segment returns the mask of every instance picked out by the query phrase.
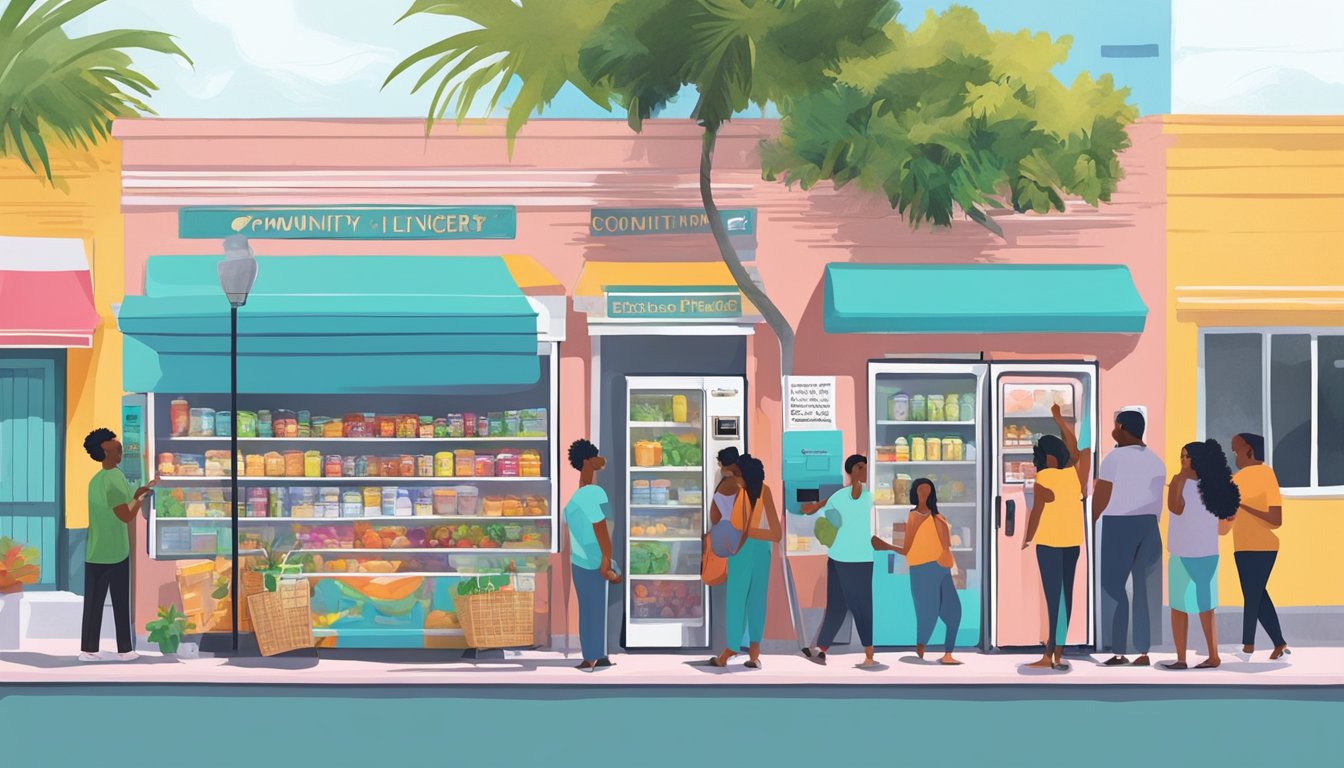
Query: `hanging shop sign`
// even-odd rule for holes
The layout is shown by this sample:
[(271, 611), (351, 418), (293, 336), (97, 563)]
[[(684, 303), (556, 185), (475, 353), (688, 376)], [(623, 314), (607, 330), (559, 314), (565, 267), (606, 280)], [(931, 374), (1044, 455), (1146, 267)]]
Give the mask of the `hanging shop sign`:
[(516, 209), (512, 206), (482, 206), (460, 207), (425, 206), (398, 207), (388, 206), (358, 206), (354, 207), (277, 208), (186, 207), (179, 210), (179, 237), (186, 239), (216, 239), (238, 234), (258, 239), (414, 240), (513, 239), (516, 235)]
[[(597, 237), (652, 235), (674, 235), (710, 232), (709, 217), (703, 209), (689, 208), (660, 208), (656, 209), (592, 209), (590, 213), (590, 236)], [(723, 209), (719, 213), (730, 236), (754, 235), (756, 228), (756, 209)]]
[(721, 286), (709, 287), (614, 287), (607, 289), (607, 318), (612, 319), (681, 320), (738, 318), (742, 316), (742, 296), (736, 289)]

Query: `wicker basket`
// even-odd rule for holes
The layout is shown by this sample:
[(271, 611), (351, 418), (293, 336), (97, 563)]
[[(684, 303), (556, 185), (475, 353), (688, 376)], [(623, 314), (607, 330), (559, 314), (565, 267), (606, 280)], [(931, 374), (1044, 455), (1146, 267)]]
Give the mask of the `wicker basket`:
[(243, 571), (242, 590), (240, 595), (239, 616), (239, 632), (254, 632), (249, 607), (249, 598), (254, 595), (263, 593), (265, 589), (264, 582), (264, 575), (260, 572), (252, 570), (244, 563), (243, 568), (247, 569)]
[(466, 643), (471, 649), (525, 647), (534, 645), (534, 594), (529, 592), (499, 591), (465, 596), (454, 596), (454, 606), (465, 635)]
[(281, 579), (276, 592), (264, 592), (248, 596), (247, 600), (261, 654), (267, 657), (295, 650), (314, 647), (308, 579)]

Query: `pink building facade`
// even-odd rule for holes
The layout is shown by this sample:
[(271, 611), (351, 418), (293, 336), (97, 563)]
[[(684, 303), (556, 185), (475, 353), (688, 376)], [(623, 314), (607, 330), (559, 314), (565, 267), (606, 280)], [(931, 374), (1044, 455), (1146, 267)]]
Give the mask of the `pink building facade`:
[[(958, 222), (948, 231), (912, 231), (884, 202), (851, 190), (795, 190), (762, 180), (756, 147), (777, 129), (772, 121), (741, 120), (728, 125), (718, 142), (714, 176), (719, 207), (756, 210), (755, 259), (749, 263), (797, 333), (795, 374), (836, 377), (837, 428), (844, 433), (844, 452), (866, 452), (869, 442), (868, 361), (893, 356), (933, 358), (980, 353), (988, 359), (1095, 360), (1099, 370), (1099, 414), (1137, 403), (1148, 407), (1149, 443), (1164, 445), (1165, 352), (1164, 149), (1159, 123), (1144, 121), (1130, 127), (1133, 145), (1123, 158), (1126, 177), (1112, 203), (1098, 210), (1073, 202), (1062, 216), (997, 216), (1003, 239), (970, 222)], [(614, 347), (595, 333), (580, 283), (587, 264), (666, 263), (666, 270), (697, 275), (719, 260), (710, 234), (603, 237), (590, 232), (594, 209), (698, 208), (699, 134), (689, 121), (650, 121), (638, 136), (619, 121), (538, 120), (525, 127), (510, 156), (501, 121), (440, 126), (426, 139), (421, 121), (244, 121), (136, 120), (117, 122), (114, 135), (122, 142), (127, 295), (143, 294), (147, 259), (159, 255), (218, 255), (220, 241), (179, 237), (179, 210), (199, 206), (514, 206), (518, 217), (512, 240), (253, 240), (258, 256), (467, 256), (519, 254), (533, 258), (558, 284), (537, 292), (565, 295), (558, 366), (559, 447), (611, 429), (594, 364)], [(824, 329), (824, 273), (834, 263), (971, 265), (988, 264), (1126, 265), (1148, 312), (1142, 333), (924, 334), (832, 334)], [(782, 409), (779, 345), (767, 326), (758, 323), (740, 335), (747, 388), (747, 450), (765, 460), (768, 482), (776, 483), (781, 471)], [(577, 634), (577, 610), (565, 581), (562, 547), (536, 605), (542, 634), (554, 644)], [(137, 545), (135, 591), (138, 627), (177, 593), (173, 562), (151, 560)], [(794, 636), (778, 547), (765, 634), (767, 642), (791, 643)], [(825, 558), (792, 558), (799, 603), (806, 613), (821, 607), (825, 597)], [(960, 299), (956, 285), (910, 286), (909, 291), (934, 292), (952, 308)], [(561, 503), (577, 489), (577, 472), (556, 469)], [(603, 478), (610, 495), (621, 494), (622, 477)], [(1022, 303), (1051, 302), (1052, 296), (1021, 295)], [(1101, 448), (1109, 448), (1108, 419), (1103, 419)]]

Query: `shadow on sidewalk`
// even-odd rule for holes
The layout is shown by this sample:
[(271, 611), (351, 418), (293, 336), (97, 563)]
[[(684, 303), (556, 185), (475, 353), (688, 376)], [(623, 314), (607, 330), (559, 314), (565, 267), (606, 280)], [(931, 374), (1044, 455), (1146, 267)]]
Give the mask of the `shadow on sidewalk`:
[(80, 662), (76, 655), (56, 655), (31, 652), (0, 652), (0, 661), (22, 665), (37, 669), (59, 669), (63, 668), (132, 665), (178, 665), (184, 661), (176, 657), (152, 656), (141, 656), (133, 662), (123, 662), (112, 658), (108, 658), (95, 662)]

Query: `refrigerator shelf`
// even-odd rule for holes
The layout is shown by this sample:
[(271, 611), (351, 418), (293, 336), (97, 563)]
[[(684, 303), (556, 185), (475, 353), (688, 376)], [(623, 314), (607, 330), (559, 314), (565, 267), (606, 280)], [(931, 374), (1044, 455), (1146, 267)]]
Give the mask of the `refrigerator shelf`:
[(631, 429), (693, 429), (697, 430), (701, 429), (701, 424), (690, 422), (638, 422), (632, 421), (628, 423)]
[[(441, 524), (446, 521), (528, 521), (551, 520), (550, 516), (483, 516), (479, 515), (465, 516), (417, 516), (413, 515), (401, 516), (380, 516), (339, 517), (254, 517), (242, 516), (238, 518), (240, 524), (262, 524), (319, 523), (323, 525), (372, 521), (401, 522), (422, 522), (426, 524)], [(154, 523), (209, 523), (230, 524), (231, 518), (227, 517), (155, 517)]]
[[(545, 442), (549, 439), (545, 436), (488, 436), (482, 437), (406, 438), (388, 438), (366, 437), (357, 438), (301, 437), (237, 437), (238, 444), (267, 443), (320, 443), (324, 444), (343, 443), (376, 443), (389, 445), (403, 443), (427, 444), (436, 443), (477, 443), (500, 442)], [(231, 436), (178, 436), (158, 438), (159, 442), (190, 442), (227, 443), (231, 441)]]
[(689, 537), (687, 536), (631, 536), (629, 541), (640, 542), (698, 542), (702, 541), (702, 537), (698, 536)]
[(875, 423), (880, 426), (964, 426), (971, 427), (976, 426), (976, 422), (972, 421), (943, 421), (879, 420)]
[[(549, 477), (454, 476), (450, 477), (353, 477), (241, 476), (237, 478), (240, 485), (286, 486), (296, 484), (329, 485), (365, 485), (460, 484), (515, 482), (534, 483), (551, 482)], [(226, 476), (161, 476), (160, 481), (167, 485), (209, 485), (229, 483), (232, 477)]]
[[(941, 508), (969, 508), (973, 509), (979, 507), (976, 502), (941, 502), (937, 505)], [(910, 504), (898, 504), (896, 505), (875, 505), (875, 509), (879, 511), (889, 511), (893, 510), (908, 511), (912, 508)]]
[(644, 473), (648, 472), (657, 473), (703, 473), (703, 466), (691, 466), (689, 467), (673, 466), (641, 467), (633, 466), (629, 468), (632, 473)]
[(978, 462), (971, 460), (962, 460), (958, 461), (884, 461), (872, 462), (876, 465), (885, 466), (973, 466)]
[(550, 554), (550, 549), (526, 548), (480, 547), (400, 548), (365, 548), (353, 547), (336, 547), (304, 548), (295, 551), (301, 553), (334, 554), (352, 554), (372, 556), (416, 554), (457, 555), (480, 555), (501, 556)]
[(416, 637), (440, 637), (463, 636), (465, 631), (461, 629), (447, 629), (412, 627), (400, 628), (380, 628), (372, 629), (360, 627), (347, 629), (337, 628), (312, 628), (312, 633), (315, 638), (324, 637), (338, 637), (342, 635), (354, 637), (364, 636), (397, 635), (412, 635)]
[(633, 504), (628, 507), (633, 510), (654, 510), (661, 511), (684, 510), (699, 510), (704, 509), (704, 505), (689, 505), (669, 504), (665, 505), (643, 504)]
[(691, 624), (695, 626), (700, 626), (703, 622), (703, 617), (671, 618), (649, 618), (631, 617), (631, 622), (638, 624)]
[(512, 576), (517, 574), (502, 572), (465, 572), (452, 570), (428, 571), (379, 573), (329, 571), (280, 574), (280, 578), (285, 579), (314, 578), (419, 578), (459, 578), (493, 576)]

